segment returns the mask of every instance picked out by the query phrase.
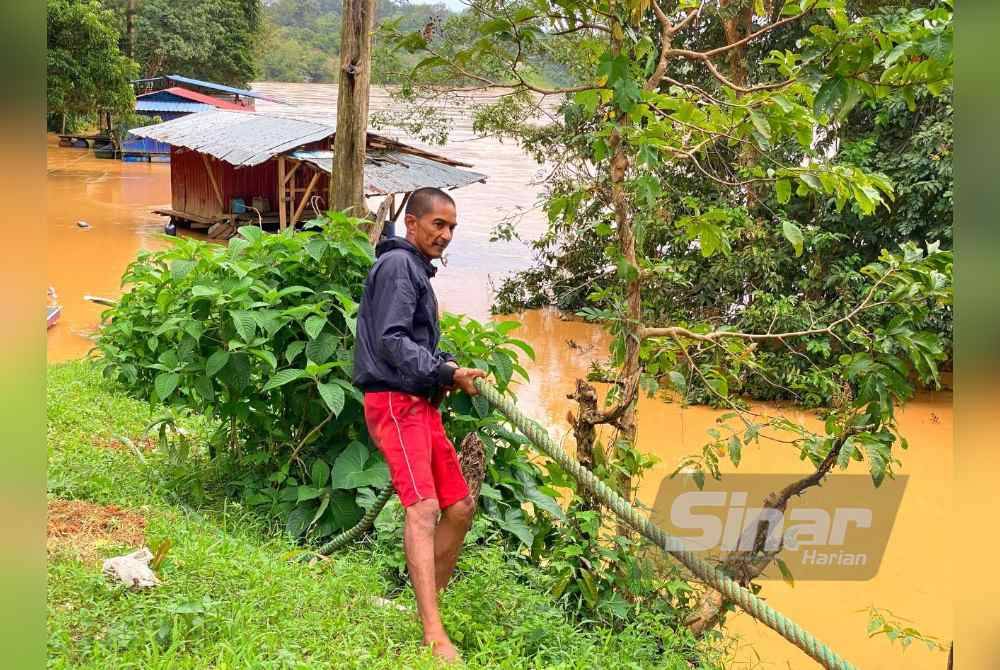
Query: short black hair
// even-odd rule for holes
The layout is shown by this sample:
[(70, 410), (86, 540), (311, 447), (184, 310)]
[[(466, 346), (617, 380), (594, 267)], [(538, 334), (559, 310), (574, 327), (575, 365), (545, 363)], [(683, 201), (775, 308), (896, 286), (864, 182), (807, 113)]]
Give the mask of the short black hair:
[(406, 206), (405, 214), (412, 215), (418, 218), (423, 216), (431, 210), (435, 202), (445, 201), (449, 203), (454, 207), (455, 203), (452, 197), (442, 190), (434, 187), (423, 187), (412, 192)]

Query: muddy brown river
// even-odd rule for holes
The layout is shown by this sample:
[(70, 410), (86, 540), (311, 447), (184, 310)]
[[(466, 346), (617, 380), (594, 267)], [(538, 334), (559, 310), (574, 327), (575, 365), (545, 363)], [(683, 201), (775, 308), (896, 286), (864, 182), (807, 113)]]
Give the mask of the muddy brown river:
[[(765, 581), (763, 594), (771, 604), (810, 630), (860, 668), (945, 668), (947, 655), (914, 643), (905, 653), (883, 637), (867, 639), (865, 610), (872, 605), (887, 609), (947, 643), (953, 635), (952, 603), (954, 551), (941, 540), (949, 535), (953, 484), (952, 393), (924, 392), (899, 412), (900, 426), (910, 443), (898, 472), (909, 477), (880, 568), (874, 578), (863, 581), (797, 581), (793, 587), (779, 580)], [(48, 147), (48, 283), (55, 288), (64, 311), (60, 322), (48, 332), (48, 360), (57, 361), (85, 356), (102, 308), (84, 301), (83, 295), (118, 296), (120, 274), (138, 251), (167, 245), (161, 235), (164, 220), (150, 211), (170, 202), (169, 165), (97, 160), (90, 151), (60, 147), (50, 135)], [(530, 251), (524, 243), (489, 243), (489, 232), (503, 216), (521, 215), (521, 234), (528, 240), (544, 230), (544, 216), (536, 207), (541, 169), (513, 144), (473, 137), (470, 120), (458, 109), (449, 146), (432, 150), (472, 163), (475, 170), (488, 174), (488, 181), (453, 192), (458, 205), (459, 225), (447, 262), (434, 281), (443, 309), (488, 319), (492, 285), (505, 274), (530, 264)], [(524, 325), (516, 334), (534, 346), (538, 360), (527, 366), (532, 379), (518, 391), (523, 408), (547, 424), (555, 438), (564, 439), (574, 379), (585, 375), (590, 362), (606, 356), (608, 340), (604, 333), (589, 324), (563, 320), (552, 310), (537, 310), (517, 316)], [(699, 451), (720, 413), (704, 407), (686, 407), (643, 397), (640, 403), (640, 449), (661, 459), (640, 484), (640, 500), (652, 507), (664, 479), (683, 457)], [(732, 668), (816, 668), (807, 657), (762, 625), (739, 613), (730, 617), (727, 629), (737, 648)], [(260, 82), (254, 88), (295, 105), (281, 110), (325, 117), (335, 106), (335, 86)], [(808, 472), (797, 454), (775, 445), (748, 449), (739, 468), (723, 467), (725, 473), (791, 474)], [(794, 409), (760, 406), (762, 410), (815, 424), (815, 416)], [(375, 112), (390, 104), (385, 92), (374, 91), (371, 106)], [(280, 107), (261, 102), (261, 111)], [(850, 471), (864, 474), (855, 464)]]

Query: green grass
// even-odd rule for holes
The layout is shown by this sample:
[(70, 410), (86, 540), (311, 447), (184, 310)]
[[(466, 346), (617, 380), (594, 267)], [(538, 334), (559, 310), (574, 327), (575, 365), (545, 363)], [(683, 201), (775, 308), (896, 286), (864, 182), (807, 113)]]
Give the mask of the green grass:
[[(163, 585), (137, 593), (112, 584), (101, 575), (99, 566), (85, 564), (60, 553), (50, 558), (48, 573), (49, 668), (181, 669), (230, 668), (430, 668), (438, 666), (421, 645), (411, 589), (397, 589), (387, 549), (369, 540), (312, 567), (288, 562), (294, 545), (235, 502), (214, 494), (208, 464), (192, 458), (188, 472), (178, 472), (160, 452), (149, 453), (144, 462), (133, 453), (100, 447), (100, 440), (122, 435), (136, 439), (155, 415), (155, 409), (108, 388), (90, 363), (76, 362), (49, 367), (48, 385), (49, 497), (81, 499), (136, 510), (147, 518), (146, 543), (153, 546), (168, 538), (173, 544), (160, 570)], [(691, 668), (675, 649), (683, 646), (665, 624), (645, 615), (621, 631), (573, 622), (543, 591), (544, 575), (506, 557), (498, 547), (476, 545), (464, 551), (456, 579), (442, 598), (442, 616), (470, 668)], [(375, 605), (373, 596), (392, 597), (408, 611)], [(107, 557), (135, 547), (102, 547)], [(688, 657), (701, 668), (704, 659), (693, 655)], [(191, 425), (196, 435), (207, 426)]]

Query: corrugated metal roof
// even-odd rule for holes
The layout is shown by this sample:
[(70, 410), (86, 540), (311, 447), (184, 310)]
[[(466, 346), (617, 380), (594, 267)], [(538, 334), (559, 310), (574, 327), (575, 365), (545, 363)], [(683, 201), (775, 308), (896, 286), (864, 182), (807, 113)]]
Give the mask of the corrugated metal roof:
[(265, 162), (275, 155), (289, 151), (308, 143), (328, 138), (335, 133), (335, 127), (318, 122), (286, 116), (271, 116), (258, 113), (214, 110), (201, 112), (163, 123), (132, 129), (132, 134), (205, 153), (236, 166), (252, 166)]
[(210, 104), (190, 102), (173, 102), (150, 100), (143, 100), (137, 97), (136, 106), (136, 111), (145, 112), (184, 112), (191, 113), (211, 110), (215, 108)]
[(170, 80), (228, 93), (241, 96), (267, 100), (275, 102), (282, 102), (244, 89), (241, 89), (211, 82), (203, 81), (174, 74), (165, 76)]
[(164, 98), (174, 98), (176, 102), (186, 101), (206, 104), (219, 109), (227, 109), (237, 111), (247, 111), (247, 107), (230, 101), (217, 98), (181, 87), (175, 86), (144, 94), (137, 96), (136, 100), (159, 100), (164, 101)]
[[(486, 175), (448, 165), (426, 157), (409, 154), (399, 151), (371, 151), (366, 153), (365, 178), (365, 196), (409, 192), (422, 187), (435, 187), (445, 189), (457, 188), (486, 180)], [(308, 162), (328, 173), (332, 173), (333, 151), (302, 151), (293, 152), (290, 157)]]
[[(331, 138), (336, 133), (336, 122), (285, 114), (277, 115), (245, 111), (212, 110), (199, 112), (166, 122), (132, 129), (132, 134), (207, 154), (238, 167), (258, 165), (277, 155), (290, 152), (307, 144)], [(468, 165), (451, 159), (415, 149), (369, 132), (368, 139), (371, 153), (386, 152), (395, 159), (396, 153), (405, 153), (407, 160), (419, 158), (425, 162), (412, 161), (406, 165), (410, 175), (442, 168)], [(455, 185), (463, 185), (484, 179), (485, 175), (458, 170), (453, 172), (437, 172), (435, 178), (438, 183), (448, 185), (462, 173), (476, 176), (456, 180)], [(327, 152), (330, 157), (314, 156), (320, 168), (320, 163), (332, 164), (332, 152)], [(388, 172), (376, 182), (388, 188), (392, 178)], [(413, 188), (383, 192), (405, 192)], [(394, 175), (404, 174), (395, 170)]]

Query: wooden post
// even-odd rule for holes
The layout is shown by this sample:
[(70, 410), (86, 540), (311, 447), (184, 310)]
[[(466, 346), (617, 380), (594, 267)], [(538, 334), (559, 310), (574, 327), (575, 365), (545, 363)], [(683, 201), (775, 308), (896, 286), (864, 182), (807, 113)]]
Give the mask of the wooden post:
[(284, 156), (278, 156), (278, 186), (277, 201), (279, 216), (279, 228), (283, 231), (286, 227), (286, 212), (285, 189), (285, 160)]
[(126, 55), (130, 58), (134, 58), (135, 38), (135, 28), (136, 0), (127, 0), (126, 15)]
[(317, 170), (314, 174), (305, 190), (302, 198), (291, 219), (291, 226), (294, 228), (311, 195), (320, 176), (320, 172)]
[(363, 217), (368, 213), (363, 194), (365, 151), (371, 70), (371, 40), (376, 0), (343, 0), (342, 11), (341, 55), (338, 93), (337, 126), (334, 144), (334, 161), (329, 201), (333, 210), (349, 210), (352, 216)]

